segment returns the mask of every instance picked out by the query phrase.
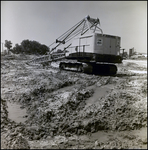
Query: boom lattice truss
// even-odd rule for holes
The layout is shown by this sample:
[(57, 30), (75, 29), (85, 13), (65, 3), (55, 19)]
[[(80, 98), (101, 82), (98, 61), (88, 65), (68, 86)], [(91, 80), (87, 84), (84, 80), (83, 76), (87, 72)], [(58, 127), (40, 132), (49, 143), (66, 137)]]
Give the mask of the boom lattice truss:
[[(49, 46), (49, 54), (45, 56), (39, 57), (31, 60), (27, 63), (42, 63), (56, 61), (56, 60), (64, 58), (65, 56), (64, 57), (60, 57), (55, 59), (52, 58), (52, 54), (54, 50), (62, 44), (65, 44), (71, 40), (75, 37), (79, 35), (81, 35), (81, 36), (88, 32), (94, 32), (98, 31), (102, 33), (100, 34), (103, 34), (103, 32), (101, 28), (99, 27), (98, 28), (98, 24), (100, 26), (100, 21), (97, 17), (97, 19), (92, 18), (91, 19), (89, 15), (87, 16), (80, 21), (67, 31), (59, 37), (50, 45)], [(65, 53), (66, 49), (72, 44), (70, 43), (69, 45), (64, 48), (63, 53)]]

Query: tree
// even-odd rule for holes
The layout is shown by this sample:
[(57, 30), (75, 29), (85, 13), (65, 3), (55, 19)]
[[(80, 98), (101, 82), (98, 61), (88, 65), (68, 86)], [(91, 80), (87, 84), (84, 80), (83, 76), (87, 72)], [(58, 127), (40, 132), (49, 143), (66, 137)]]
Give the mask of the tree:
[(28, 40), (24, 40), (21, 42), (22, 52), (23, 52), (27, 54), (31, 53), (30, 52), (31, 46), (31, 42), (27, 39)]
[(42, 55), (47, 54), (48, 51), (49, 53), (49, 47), (45, 46), (47, 45), (42, 44), (40, 47), (40, 53), (38, 54)]
[(16, 54), (22, 53), (23, 52), (22, 47), (22, 46), (18, 44), (14, 44), (16, 45), (14, 46), (12, 52)]
[(11, 41), (5, 40), (5, 43), (4, 45), (9, 51), (10, 49), (12, 46), (12, 45)]
[(48, 54), (46, 53), (50, 50), (49, 49), (46, 45), (42, 44), (38, 43), (40, 42), (35, 41), (31, 41), (27, 39), (28, 40), (23, 40), (19, 46), (17, 43), (13, 49), (13, 52), (18, 54), (19, 53), (32, 54), (36, 54), (43, 55)]

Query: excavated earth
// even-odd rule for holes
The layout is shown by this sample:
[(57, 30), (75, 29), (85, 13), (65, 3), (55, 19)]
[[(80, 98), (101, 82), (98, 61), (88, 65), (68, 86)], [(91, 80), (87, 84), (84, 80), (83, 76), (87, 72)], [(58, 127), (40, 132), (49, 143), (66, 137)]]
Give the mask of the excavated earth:
[(22, 55), (6, 55), (1, 57), (1, 149), (8, 149), (73, 149), (118, 149), (147, 148), (147, 60), (123, 60), (123, 64), (116, 64), (118, 68), (117, 74), (113, 76), (106, 75), (78, 73), (79, 72), (71, 71), (59, 70), (58, 66), (59, 62), (54, 62), (47, 66), (37, 65), (29, 65), (25, 63), (36, 56)]

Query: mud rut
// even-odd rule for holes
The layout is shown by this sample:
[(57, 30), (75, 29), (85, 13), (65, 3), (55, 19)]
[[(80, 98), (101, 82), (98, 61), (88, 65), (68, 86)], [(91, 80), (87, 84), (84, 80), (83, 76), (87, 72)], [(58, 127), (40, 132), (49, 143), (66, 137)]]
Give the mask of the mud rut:
[[(19, 54), (12, 57), (3, 56), (1, 63), (1, 117), (1, 142), (2, 148), (47, 148), (100, 148), (107, 148), (111, 149), (116, 148), (118, 149), (123, 148), (145, 148), (147, 145), (147, 136), (138, 136), (132, 131), (144, 131), (147, 127), (147, 74), (143, 74), (133, 73), (129, 70), (135, 69), (136, 70), (147, 70), (147, 68), (138, 65), (132, 62), (129, 62), (118, 65), (118, 75), (112, 76), (88, 75), (88, 74), (66, 71), (61, 71), (57, 68), (58, 64), (56, 63), (49, 67), (43, 68), (43, 66), (29, 66), (25, 63), (30, 56), (22, 57)], [(23, 116), (26, 121), (18, 123), (15, 121), (9, 118), (7, 102), (20, 104), (21, 108), (25, 108), (27, 113)]]

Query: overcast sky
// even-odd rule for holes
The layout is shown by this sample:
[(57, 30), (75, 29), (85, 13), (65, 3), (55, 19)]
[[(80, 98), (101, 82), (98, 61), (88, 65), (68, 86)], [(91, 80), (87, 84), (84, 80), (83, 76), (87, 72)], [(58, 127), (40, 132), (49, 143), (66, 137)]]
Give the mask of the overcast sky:
[(121, 37), (121, 48), (125, 48), (127, 52), (128, 50), (133, 47), (139, 52), (147, 53), (147, 1), (1, 1), (1, 43), (4, 43), (5, 40), (9, 40), (13, 43), (13, 47), (16, 43), (20, 44), (24, 39), (34, 40), (39, 42), (48, 46), (52, 43), (62, 34), (81, 20), (88, 15), (93, 18), (99, 18), (101, 23), (101, 27), (104, 34), (116, 35)]

